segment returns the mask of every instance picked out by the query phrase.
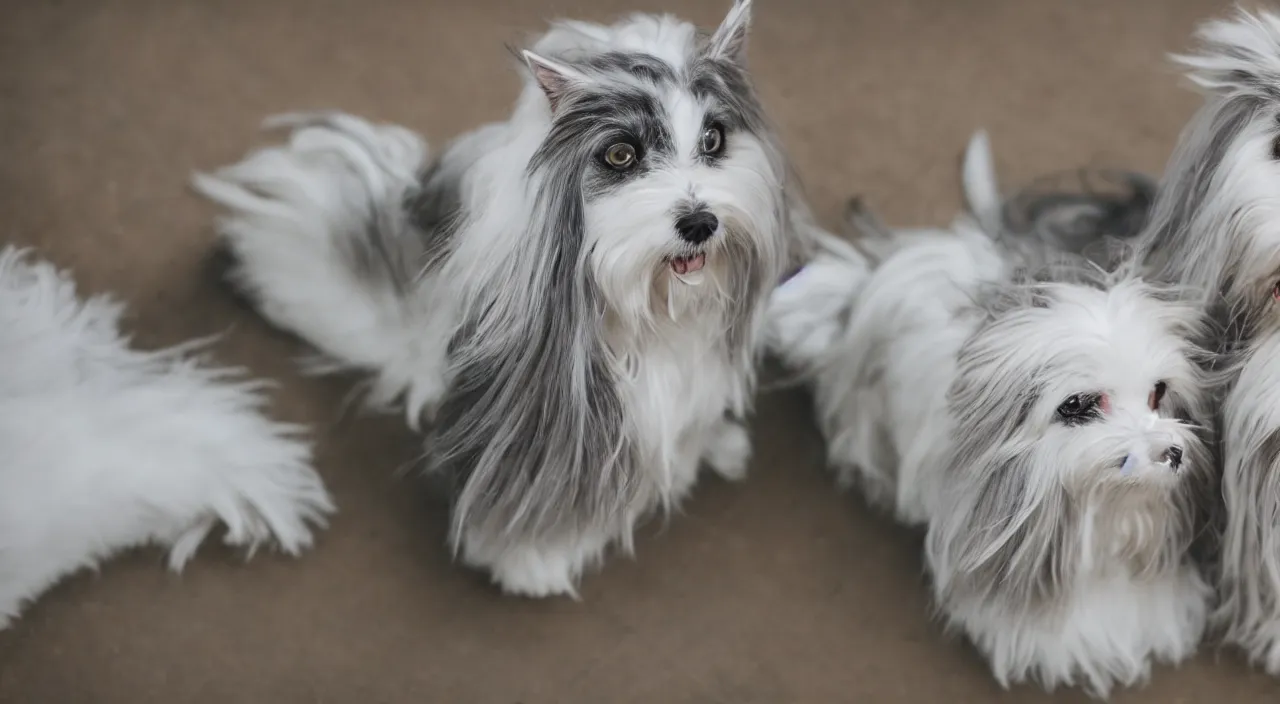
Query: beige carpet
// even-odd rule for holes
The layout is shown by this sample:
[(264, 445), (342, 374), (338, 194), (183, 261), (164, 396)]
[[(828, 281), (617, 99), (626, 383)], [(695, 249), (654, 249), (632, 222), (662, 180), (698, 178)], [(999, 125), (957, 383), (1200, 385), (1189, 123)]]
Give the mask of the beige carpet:
[[(394, 473), (415, 457), (415, 441), (396, 418), (343, 417), (345, 381), (300, 379), (289, 361), (302, 349), (238, 307), (207, 273), (212, 209), (188, 192), (188, 173), (235, 159), (257, 139), (256, 123), (269, 112), (333, 106), (421, 129), (436, 143), (508, 111), (517, 82), (503, 45), (558, 14), (609, 20), (623, 10), (671, 10), (708, 25), (719, 21), (729, 0), (349, 0), (7, 0), (0, 10), (0, 238), (30, 245), (75, 272), (87, 291), (113, 290), (134, 302), (133, 331), (149, 346), (230, 329), (221, 357), (281, 381), (277, 415), (313, 424), (321, 438), (319, 464), (342, 510), (315, 550), (297, 561), (262, 554), (248, 563), (212, 545), (179, 578), (163, 571), (159, 552), (145, 550), (59, 586), (0, 637), (0, 701), (39, 704), (166, 702), (534, 704), (1083, 701), (1078, 693), (1001, 692), (969, 646), (943, 638), (929, 617), (916, 537), (832, 488), (804, 395), (779, 391), (759, 398), (753, 478), (741, 487), (707, 479), (679, 519), (644, 533), (636, 562), (618, 558), (584, 584), (582, 602), (502, 599), (477, 575), (450, 565), (444, 543), (444, 514)], [(956, 212), (958, 154), (973, 129), (989, 128), (1005, 184), (1081, 164), (1129, 166), (1157, 172), (1198, 98), (1176, 77), (1163, 55), (1186, 46), (1193, 24), (1226, 6), (1213, 0), (759, 0), (750, 56), (761, 88), (828, 225), (845, 197), (860, 192), (893, 224), (939, 224)], [(1208, 653), (1177, 671), (1159, 668), (1147, 690), (1116, 697), (1120, 702), (1275, 702), (1280, 685), (1245, 668), (1233, 653)]]

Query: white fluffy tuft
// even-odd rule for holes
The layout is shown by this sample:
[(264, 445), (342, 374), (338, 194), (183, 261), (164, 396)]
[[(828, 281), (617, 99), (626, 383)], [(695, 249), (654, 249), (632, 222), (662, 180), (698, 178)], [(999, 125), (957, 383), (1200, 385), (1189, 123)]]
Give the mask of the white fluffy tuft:
[(292, 556), (312, 545), (312, 526), (323, 526), (335, 506), (311, 464), (311, 450), (297, 426), (272, 421), (264, 415), (263, 383), (244, 379), (238, 370), (208, 366), (194, 354), (199, 342), (159, 351), (137, 351), (118, 327), (124, 305), (104, 294), (81, 300), (69, 275), (10, 246), (0, 251), (0, 390), (0, 618), (0, 628), (59, 579), (136, 545), (157, 544), (169, 547), (169, 568), (179, 572), (216, 524), (226, 525), (225, 543), (254, 550), (271, 542)]

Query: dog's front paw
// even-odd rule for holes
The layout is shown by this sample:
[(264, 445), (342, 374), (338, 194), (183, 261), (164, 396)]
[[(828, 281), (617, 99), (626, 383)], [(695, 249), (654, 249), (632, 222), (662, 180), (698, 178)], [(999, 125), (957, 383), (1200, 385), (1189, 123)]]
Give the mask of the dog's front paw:
[(706, 450), (704, 458), (708, 465), (719, 475), (728, 481), (740, 481), (746, 477), (752, 449), (749, 435), (743, 425), (727, 421), (712, 439)]
[(567, 555), (543, 552), (533, 548), (526, 548), (511, 552), (492, 568), (493, 580), (500, 588), (504, 594), (534, 598), (543, 598), (559, 596), (578, 597), (576, 587), (576, 570)]
[(1252, 624), (1247, 628), (1236, 627), (1226, 638), (1227, 642), (1242, 649), (1251, 663), (1274, 677), (1280, 677), (1280, 623), (1270, 619), (1266, 616), (1259, 614), (1259, 618), (1264, 620), (1260, 623)]
[(1274, 677), (1280, 676), (1280, 639), (1272, 638), (1263, 645), (1256, 647), (1251, 655), (1256, 662), (1261, 665), (1268, 674)]

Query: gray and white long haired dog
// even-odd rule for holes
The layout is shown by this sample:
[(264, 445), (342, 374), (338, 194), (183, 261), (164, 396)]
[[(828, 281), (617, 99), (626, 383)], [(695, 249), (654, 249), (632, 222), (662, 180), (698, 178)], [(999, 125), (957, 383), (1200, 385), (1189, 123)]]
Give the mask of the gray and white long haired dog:
[(1143, 250), (1155, 276), (1187, 286), (1214, 322), (1220, 409), (1219, 418), (1222, 500), (1216, 560), (1219, 601), (1215, 620), (1227, 642), (1238, 646), (1270, 673), (1280, 676), (1280, 358), (1275, 354), (1280, 345), (1280, 157), (1280, 14), (1237, 11), (1233, 17), (1206, 22), (1196, 32), (1201, 45), (1191, 54), (1174, 57), (1206, 95), (1206, 101), (1188, 124), (1167, 166)]
[(199, 190), (228, 209), (219, 230), (239, 262), (234, 277), (271, 322), (304, 338), (338, 364), (372, 373), (374, 402), (404, 401), (411, 424), (430, 419), (429, 469), (453, 482), (451, 543), (465, 563), (488, 570), (506, 592), (534, 596), (574, 593), (582, 572), (615, 544), (629, 551), (635, 522), (656, 509), (673, 506), (691, 487), (702, 462), (727, 478), (743, 477), (751, 448), (742, 420), (752, 397), (765, 302), (813, 225), (750, 80), (745, 60), (751, 3), (739, 0), (713, 34), (670, 16), (634, 15), (609, 26), (575, 21), (559, 22), (522, 55), (528, 72), (512, 117), (465, 134), (431, 159), (415, 133), (342, 114), (292, 116), (275, 121), (294, 128), (291, 139), (195, 181)]
[(974, 217), (960, 217), (947, 229), (887, 230), (862, 215), (864, 235), (854, 247), (827, 249), (773, 294), (770, 311), (770, 346), (811, 384), (830, 462), (844, 485), (855, 484), (904, 523), (926, 528), (926, 560), (936, 602), (946, 622), (978, 646), (1001, 685), (1033, 680), (1048, 688), (1071, 684), (1103, 698), (1115, 687), (1140, 684), (1156, 661), (1178, 662), (1195, 652), (1205, 624), (1211, 592), (1187, 552), (1199, 523), (1199, 498), (1213, 462), (1200, 424), (1209, 407), (1197, 345), (1201, 313), (1174, 288), (1154, 286), (1138, 276), (1131, 251), (1091, 260), (1039, 239), (1010, 235), (1000, 227), (1000, 201), (985, 136), (978, 135), (967, 150), (964, 179)]

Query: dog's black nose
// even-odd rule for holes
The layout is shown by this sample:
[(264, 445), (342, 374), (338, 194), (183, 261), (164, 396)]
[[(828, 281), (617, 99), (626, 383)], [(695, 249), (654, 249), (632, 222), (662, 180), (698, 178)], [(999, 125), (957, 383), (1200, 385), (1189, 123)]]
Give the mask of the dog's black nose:
[(1176, 470), (1179, 469), (1183, 458), (1183, 450), (1177, 446), (1171, 446), (1166, 450), (1165, 457), (1169, 463), (1172, 470)]
[(704, 242), (714, 235), (719, 224), (717, 217), (709, 211), (699, 210), (680, 217), (676, 222), (675, 227), (681, 239), (696, 245)]

